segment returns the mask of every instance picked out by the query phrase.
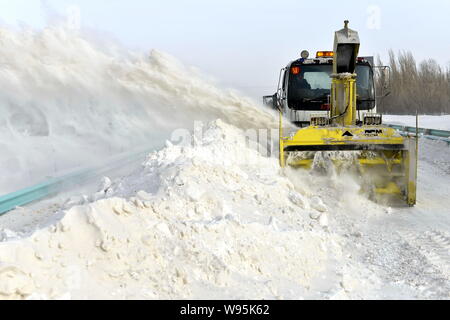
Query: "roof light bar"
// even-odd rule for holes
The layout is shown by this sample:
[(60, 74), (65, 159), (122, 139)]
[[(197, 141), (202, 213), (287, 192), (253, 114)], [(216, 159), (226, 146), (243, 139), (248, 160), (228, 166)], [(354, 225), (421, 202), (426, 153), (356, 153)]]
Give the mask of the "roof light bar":
[(318, 51), (317, 54), (316, 58), (321, 58), (334, 57), (334, 52), (332, 51)]

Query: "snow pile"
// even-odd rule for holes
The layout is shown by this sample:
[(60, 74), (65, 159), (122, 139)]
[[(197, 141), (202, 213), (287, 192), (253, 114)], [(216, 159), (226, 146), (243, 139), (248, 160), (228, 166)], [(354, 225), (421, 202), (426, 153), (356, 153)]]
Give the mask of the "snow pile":
[[(448, 173), (433, 162), (423, 161), (420, 168), (428, 173), (421, 176), (419, 203), (416, 208), (390, 208), (375, 204), (359, 194), (360, 186), (350, 173), (322, 172), (312, 174), (289, 168), (281, 171), (276, 159), (261, 156), (245, 138), (244, 131), (218, 120), (209, 125), (193, 146), (177, 146), (167, 143), (168, 147), (150, 155), (141, 170), (121, 179), (102, 181), (97, 193), (68, 201), (66, 210), (61, 211), (36, 232), (28, 237), (6, 230), (0, 233), (0, 299), (302, 299), (447, 299), (450, 288), (446, 264), (449, 236), (447, 231), (448, 221)], [(437, 153), (431, 144), (426, 152)], [(447, 151), (438, 161), (444, 161)]]
[(15, 31), (0, 27), (0, 85), (2, 89), (0, 96), (0, 167), (3, 177), (0, 187), (0, 193), (11, 192), (42, 180), (48, 175), (60, 174), (66, 170), (81, 166), (90, 166), (112, 155), (143, 147), (156, 145), (169, 138), (172, 131), (178, 128), (192, 129), (195, 120), (209, 121), (221, 118), (234, 125), (246, 128), (252, 126), (259, 128), (276, 127), (276, 122), (272, 116), (252, 101), (241, 97), (232, 91), (224, 91), (219, 89), (195, 69), (186, 67), (174, 58), (158, 51), (152, 51), (150, 55), (126, 51), (116, 45), (103, 43), (88, 36), (57, 27), (51, 27), (41, 31), (24, 30)]
[(313, 296), (312, 288), (319, 286), (324, 275), (333, 272), (337, 279), (332, 285), (343, 283), (343, 276), (336, 273), (342, 255), (339, 237), (329, 233), (329, 209), (320, 196), (315, 194), (298, 180), (295, 185), (287, 178), (279, 174), (277, 159), (263, 157), (253, 148), (247, 147), (242, 131), (217, 120), (208, 127), (199, 145), (190, 147), (169, 146), (163, 150), (150, 155), (139, 176), (115, 183), (106, 180), (102, 191), (107, 198), (88, 205), (78, 206), (61, 213), (61, 218), (26, 239), (0, 243), (0, 299), (25, 298), (31, 299), (140, 298), (149, 299), (172, 298), (231, 298), (238, 299), (287, 298), (294, 299)]

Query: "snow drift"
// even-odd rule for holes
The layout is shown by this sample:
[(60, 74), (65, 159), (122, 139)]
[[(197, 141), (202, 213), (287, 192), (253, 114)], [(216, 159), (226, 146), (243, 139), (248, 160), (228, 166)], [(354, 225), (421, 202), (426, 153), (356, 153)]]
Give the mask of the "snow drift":
[(221, 118), (237, 126), (265, 128), (274, 124), (272, 116), (248, 99), (240, 97), (233, 92), (218, 89), (195, 69), (186, 67), (174, 58), (158, 51), (152, 51), (149, 56), (127, 51), (115, 45), (100, 44), (89, 37), (62, 28), (52, 27), (41, 31), (0, 29), (0, 84), (2, 88), (0, 95), (0, 167), (2, 174), (0, 193), (5, 193), (34, 183), (44, 178), (78, 166), (90, 165), (109, 156), (136, 148), (156, 145), (167, 138), (175, 128), (192, 128), (195, 120), (203, 121)]
[[(403, 211), (376, 205), (358, 194), (359, 186), (351, 176), (315, 175), (293, 170), (281, 171), (276, 159), (262, 156), (246, 142), (244, 131), (218, 120), (207, 126), (202, 139), (192, 146), (175, 146), (168, 143), (167, 148), (151, 154), (138, 172), (113, 182), (105, 179), (96, 194), (89, 198), (98, 200), (73, 207), (73, 202), (30, 236), (24, 238), (6, 231), (0, 237), (0, 299), (322, 299), (408, 299), (415, 298), (448, 299), (449, 286), (447, 261), (450, 236), (444, 227), (448, 224), (448, 204), (433, 210), (428, 202), (413, 211)], [(432, 192), (441, 202), (448, 187), (448, 176), (441, 170), (432, 177), (422, 177), (438, 182), (441, 176), (440, 193)], [(425, 217), (432, 215), (440, 223)]]
[[(233, 298), (296, 298), (312, 295), (309, 290), (325, 273), (330, 272), (330, 262), (341, 255), (337, 240), (326, 232), (328, 210), (319, 197), (309, 199), (297, 191), (295, 186), (285, 177), (280, 176), (277, 159), (263, 157), (241, 139), (244, 132), (217, 120), (207, 128), (200, 146), (185, 147), (171, 146), (150, 155), (141, 172), (119, 183), (103, 185), (100, 191), (105, 199), (61, 212), (61, 218), (26, 239), (0, 243), (0, 298), (56, 299), (73, 298), (77, 299), (98, 298), (112, 299)], [(249, 160), (253, 162), (251, 166), (243, 164)]]

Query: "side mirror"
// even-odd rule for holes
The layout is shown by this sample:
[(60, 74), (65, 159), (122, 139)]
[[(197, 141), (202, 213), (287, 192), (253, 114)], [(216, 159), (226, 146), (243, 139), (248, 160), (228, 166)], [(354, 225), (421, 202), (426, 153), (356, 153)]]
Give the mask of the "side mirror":
[(278, 94), (276, 94), (272, 96), (267, 96), (263, 97), (263, 101), (264, 105), (274, 109), (277, 110), (278, 110)]
[(379, 92), (380, 90), (380, 94), (377, 98), (384, 98), (390, 95), (391, 93), (391, 67), (387, 66), (377, 66), (375, 67), (376, 73), (376, 81)]

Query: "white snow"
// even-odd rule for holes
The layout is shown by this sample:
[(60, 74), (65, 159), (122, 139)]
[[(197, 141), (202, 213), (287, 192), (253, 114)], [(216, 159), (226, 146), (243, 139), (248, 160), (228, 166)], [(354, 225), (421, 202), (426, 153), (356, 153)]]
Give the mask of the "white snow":
[[(450, 115), (431, 116), (429, 115), (419, 115), (419, 127), (422, 128), (442, 130), (450, 131)], [(407, 126), (412, 127), (416, 127), (416, 116), (384, 115), (383, 116), (383, 121), (390, 124)]]
[[(131, 177), (119, 187), (107, 183), (109, 188), (117, 188), (117, 196), (65, 211), (61, 219), (24, 240), (0, 243), (0, 277), (4, 280), (0, 286), (0, 297), (11, 298), (113, 298), (295, 298), (308, 295), (309, 287), (327, 271), (329, 260), (341, 256), (340, 247), (331, 244), (340, 240), (325, 232), (320, 225), (309, 218), (310, 211), (301, 207), (307, 206), (307, 199), (298, 194), (294, 186), (286, 177), (280, 176), (276, 159), (262, 157), (254, 150), (247, 147), (238, 130), (217, 120), (207, 129), (202, 147), (184, 147), (172, 146), (150, 155), (139, 177)], [(295, 199), (303, 199), (299, 206), (291, 201), (294, 194)], [(252, 162), (252, 166), (245, 165), (243, 160)], [(222, 154), (220, 158), (211, 155)]]
[[(116, 47), (101, 48), (79, 35), (50, 27), (42, 32), (0, 30), (0, 45), (1, 120), (0, 133), (2, 152), (0, 166), (4, 178), (0, 190), (28, 184), (41, 177), (139, 145), (167, 140), (175, 128), (192, 129), (195, 120), (208, 121), (208, 126), (188, 137), (189, 144), (167, 143), (165, 148), (149, 155), (141, 167), (121, 178), (111, 177), (100, 180), (98, 190), (78, 196), (74, 193), (61, 205), (55, 202), (41, 208), (21, 208), (0, 218), (0, 299), (381, 299), (450, 299), (449, 251), (450, 246), (450, 148), (444, 142), (421, 140), (418, 205), (414, 208), (397, 208), (374, 203), (359, 193), (360, 185), (350, 172), (340, 175), (333, 170), (322, 169), (320, 174), (280, 168), (276, 158), (262, 155), (258, 144), (243, 129), (277, 127), (276, 118), (248, 100), (228, 91), (219, 90), (196, 71), (185, 67), (171, 57), (156, 51), (147, 56), (118, 52)], [(317, 154), (317, 163), (325, 164), (330, 157), (340, 154)]]
[(46, 180), (47, 176), (61, 175), (74, 168), (94, 165), (102, 162), (112, 155), (158, 145), (160, 141), (167, 140), (175, 129), (182, 128), (192, 130), (195, 121), (208, 121), (221, 118), (233, 124), (244, 127), (253, 126), (257, 128), (276, 127), (276, 119), (251, 100), (239, 96), (232, 90), (220, 90), (196, 69), (186, 67), (173, 57), (155, 50), (147, 54), (128, 52), (114, 44), (106, 43), (100, 44), (89, 36), (58, 27), (51, 27), (38, 31), (24, 29), (19, 31), (0, 27), (0, 84), (2, 91), (0, 98), (0, 167), (2, 174), (0, 181), (0, 194), (11, 192)]
[[(352, 176), (314, 175), (291, 169), (281, 171), (276, 159), (262, 156), (245, 142), (242, 130), (218, 120), (206, 127), (201, 143), (193, 146), (170, 146), (149, 156), (141, 171), (118, 181), (103, 180), (99, 190), (107, 188), (115, 191), (102, 200), (68, 209), (55, 216), (48, 225), (27, 238), (13, 238), (0, 244), (0, 298), (11, 299), (243, 299), (394, 299), (429, 298), (448, 299), (450, 290), (448, 269), (449, 227), (448, 179), (450, 172), (427, 161), (428, 154), (422, 155), (419, 203), (417, 208), (394, 209), (375, 204), (359, 194), (359, 187)], [(424, 151), (435, 153), (444, 146), (424, 144)], [(450, 148), (434, 161), (449, 161)]]

